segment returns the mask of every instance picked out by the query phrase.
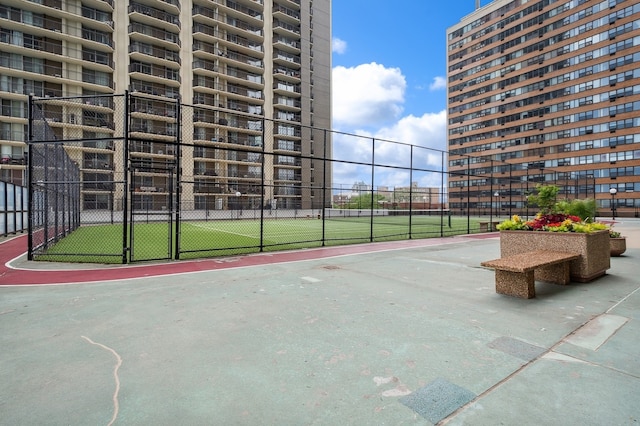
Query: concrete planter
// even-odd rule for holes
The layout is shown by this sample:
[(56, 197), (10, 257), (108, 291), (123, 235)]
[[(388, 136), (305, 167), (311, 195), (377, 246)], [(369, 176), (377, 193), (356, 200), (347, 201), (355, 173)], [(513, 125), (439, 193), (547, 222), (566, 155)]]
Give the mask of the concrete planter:
[(622, 254), (626, 251), (626, 237), (621, 237), (617, 238), (610, 238), (610, 255), (614, 257), (620, 256)]
[[(501, 257), (513, 255), (539, 250), (545, 250), (572, 253), (576, 253), (581, 256), (577, 259), (572, 261), (570, 267), (570, 276), (572, 281), (581, 282), (589, 282), (605, 274), (610, 267), (610, 253), (611, 249), (609, 231), (605, 230), (588, 234), (584, 233), (532, 231), (500, 231), (500, 239)], [(536, 275), (536, 279), (544, 281), (546, 277)]]

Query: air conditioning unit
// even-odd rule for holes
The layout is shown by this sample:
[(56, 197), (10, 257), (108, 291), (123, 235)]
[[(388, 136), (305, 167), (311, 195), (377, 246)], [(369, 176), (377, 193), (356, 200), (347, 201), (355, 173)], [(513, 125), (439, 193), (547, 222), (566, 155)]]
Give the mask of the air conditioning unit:
[(163, 150), (159, 150), (158, 149), (157, 154), (162, 155), (164, 154), (164, 151)]

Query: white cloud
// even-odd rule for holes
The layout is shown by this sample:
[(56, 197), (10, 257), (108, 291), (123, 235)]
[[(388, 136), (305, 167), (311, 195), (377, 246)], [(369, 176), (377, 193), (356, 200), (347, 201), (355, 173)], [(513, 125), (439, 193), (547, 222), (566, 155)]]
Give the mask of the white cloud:
[(355, 127), (375, 127), (383, 125), (399, 118), (402, 113), (406, 86), (406, 81), (399, 68), (386, 68), (383, 64), (371, 63), (348, 68), (340, 66), (334, 68), (332, 81), (333, 89), (332, 95), (333, 119), (334, 123)]
[(444, 89), (446, 88), (446, 80), (445, 78), (440, 76), (436, 76), (433, 81), (429, 86), (429, 90), (434, 91)]
[(332, 40), (332, 52), (339, 54), (343, 54), (345, 53), (347, 49), (347, 42), (338, 38), (334, 37)]
[[(441, 186), (441, 175), (435, 172), (441, 169), (446, 158), (443, 153), (447, 148), (447, 111), (425, 113), (420, 116), (411, 115), (401, 116), (405, 102), (406, 80), (400, 69), (386, 67), (376, 62), (349, 68), (338, 66), (333, 69), (333, 122), (343, 133), (333, 133), (333, 158), (338, 161), (332, 164), (334, 188), (350, 188), (356, 182), (362, 181), (370, 183), (372, 174), (369, 164), (373, 159), (378, 166), (374, 171), (374, 185), (391, 187), (408, 186), (413, 180), (421, 186), (436, 187)], [(446, 79), (437, 76), (429, 87), (432, 91), (446, 86)], [(414, 170), (412, 175), (407, 169), (412, 163)]]
[(377, 132), (376, 137), (432, 149), (446, 150), (446, 111), (443, 110), (437, 113), (426, 113), (419, 117), (411, 115), (404, 117), (392, 126), (382, 128)]
[[(438, 187), (441, 183), (441, 177), (439, 173), (416, 171), (410, 176), (409, 171), (401, 169), (411, 164), (418, 170), (441, 170), (444, 157), (441, 151), (446, 151), (446, 110), (435, 113), (426, 113), (419, 117), (411, 115), (402, 118), (392, 125), (381, 128), (374, 132), (356, 131), (358, 136), (337, 134), (333, 136), (334, 150), (333, 156), (335, 160), (349, 161), (344, 163), (334, 163), (334, 187), (350, 187), (354, 182), (361, 181), (369, 182), (371, 177), (371, 167), (354, 164), (359, 161), (369, 163), (374, 152), (375, 163), (386, 167), (375, 167), (375, 186), (409, 186), (411, 179), (421, 186)], [(386, 141), (400, 142), (400, 144), (391, 143)], [(372, 147), (375, 139), (375, 151)]]

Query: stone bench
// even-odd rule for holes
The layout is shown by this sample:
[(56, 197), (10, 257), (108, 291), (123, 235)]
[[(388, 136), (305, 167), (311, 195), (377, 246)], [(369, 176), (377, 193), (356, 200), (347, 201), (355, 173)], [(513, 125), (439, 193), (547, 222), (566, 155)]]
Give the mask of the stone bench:
[(501, 222), (499, 221), (490, 221), (492, 222), (486, 221), (480, 221), (479, 224), (481, 233), (482, 232), (486, 232), (495, 231), (497, 230), (497, 225)]
[(510, 256), (498, 259), (482, 262), (481, 265), (495, 270), (495, 276), (496, 292), (502, 294), (523, 298), (535, 298), (535, 280), (543, 281), (565, 285), (570, 282), (570, 262), (578, 258), (580, 254), (572, 253), (545, 251), (539, 250)]

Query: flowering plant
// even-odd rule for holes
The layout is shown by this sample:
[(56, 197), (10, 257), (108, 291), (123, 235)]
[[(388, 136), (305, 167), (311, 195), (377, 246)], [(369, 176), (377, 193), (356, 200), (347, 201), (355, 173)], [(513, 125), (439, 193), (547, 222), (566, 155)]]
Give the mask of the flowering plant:
[(616, 231), (615, 231), (611, 228), (610, 227), (609, 232), (610, 238), (622, 238), (622, 234), (620, 232)]
[(532, 220), (524, 220), (517, 214), (497, 225), (497, 230), (517, 230), (559, 232), (590, 233), (610, 228), (605, 224), (592, 221), (589, 216), (595, 216), (595, 200), (556, 201), (556, 197), (559, 191), (558, 187), (554, 185), (537, 185), (537, 195), (529, 195), (526, 200), (540, 207), (540, 211)]
[(607, 229), (607, 225), (597, 222), (588, 222), (584, 221), (579, 217), (562, 213), (558, 213), (546, 214), (538, 213), (533, 219), (526, 221), (516, 214), (512, 218), (504, 221), (497, 225), (497, 230), (520, 230), (535, 231), (558, 232), (566, 232), (589, 233)]

